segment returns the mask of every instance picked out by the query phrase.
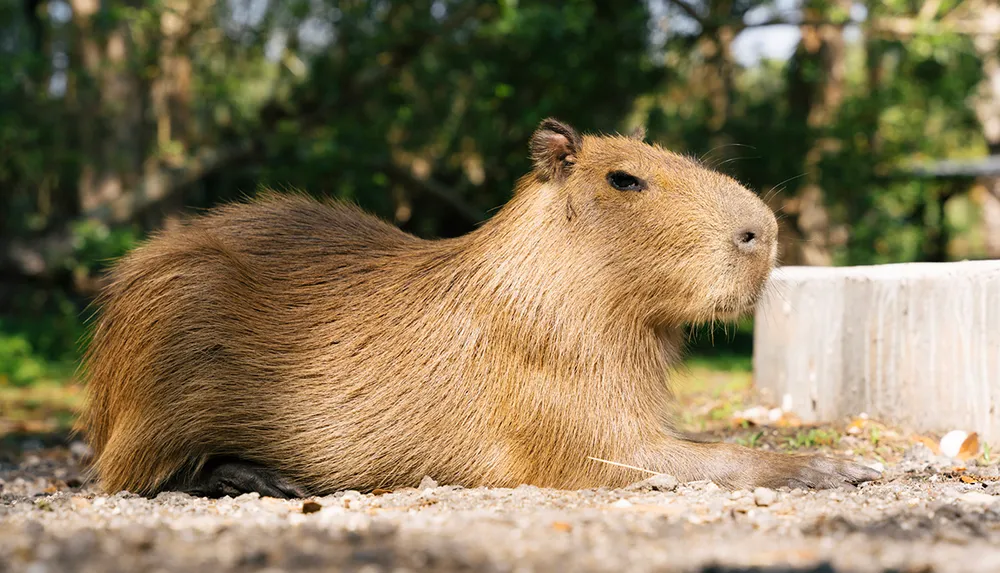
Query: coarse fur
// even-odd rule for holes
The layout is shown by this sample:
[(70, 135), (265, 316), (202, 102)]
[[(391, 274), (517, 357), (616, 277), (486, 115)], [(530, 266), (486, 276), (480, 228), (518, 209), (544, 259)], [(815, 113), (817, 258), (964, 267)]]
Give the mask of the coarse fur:
[[(546, 119), (530, 140), (534, 169), (519, 182), (512, 199), (490, 220), (464, 237), (422, 240), (350, 205), (289, 193), (264, 193), (254, 200), (222, 206), (153, 237), (115, 264), (83, 366), (89, 397), (80, 424), (94, 450), (94, 468), (107, 492), (125, 490), (148, 495), (183, 484), (216, 460), (227, 460), (215, 479), (261, 468), (295, 484), (290, 495), (326, 494), (339, 490), (416, 485), (425, 474), (452, 485), (577, 487), (621, 486), (644, 477), (641, 472), (588, 459), (594, 457), (672, 474), (682, 480), (711, 479), (727, 487), (798, 485), (824, 487), (876, 478), (878, 473), (843, 460), (772, 453), (721, 443), (699, 443), (683, 439), (670, 423), (667, 372), (680, 356), (684, 323), (736, 317), (752, 308), (774, 263), (777, 227), (774, 216), (758, 197), (728, 177), (635, 136), (581, 136), (565, 124)], [(638, 186), (623, 192), (609, 183), (612, 171), (632, 175)]]

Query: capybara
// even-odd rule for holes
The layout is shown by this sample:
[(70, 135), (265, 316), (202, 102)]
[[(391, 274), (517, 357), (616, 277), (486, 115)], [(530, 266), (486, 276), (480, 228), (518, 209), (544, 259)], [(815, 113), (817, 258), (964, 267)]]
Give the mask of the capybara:
[(97, 303), (100, 310), (83, 366), (89, 397), (80, 424), (94, 451), (94, 470), (107, 492), (125, 490), (148, 496), (168, 489), (215, 497), (250, 492), (279, 497), (319, 495), (341, 490), (416, 485), (426, 474), (447, 485), (509, 487), (525, 484), (566, 489), (624, 485), (644, 478), (642, 472), (590, 458), (671, 474), (681, 480), (710, 479), (727, 488), (798, 486), (827, 487), (879, 478), (877, 471), (839, 458), (786, 454), (688, 439), (672, 425), (668, 374), (680, 357), (687, 324), (736, 318), (752, 309), (776, 260), (776, 217), (755, 194), (696, 160), (645, 142), (642, 135), (583, 136), (558, 120), (546, 119), (530, 138), (533, 169), (518, 182), (513, 197), (496, 215), (463, 237), (422, 240), (347, 203), (315, 200), (300, 193), (263, 193), (251, 200), (221, 206), (157, 234), (116, 263)]

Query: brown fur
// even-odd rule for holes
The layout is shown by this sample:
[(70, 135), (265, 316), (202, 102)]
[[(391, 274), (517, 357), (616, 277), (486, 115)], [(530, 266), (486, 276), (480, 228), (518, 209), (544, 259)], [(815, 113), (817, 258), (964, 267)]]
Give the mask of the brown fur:
[[(580, 136), (566, 125), (547, 120), (531, 140), (535, 170), (520, 181), (513, 199), (492, 219), (465, 237), (432, 241), (419, 239), (349, 205), (269, 192), (248, 203), (225, 205), (152, 238), (115, 265), (84, 365), (90, 397), (81, 424), (95, 452), (95, 468), (107, 491), (156, 492), (170, 476), (197, 470), (210, 456), (232, 455), (274, 468), (312, 493), (416, 484), (425, 474), (452, 485), (516, 486), (523, 483), (564, 488), (622, 485), (644, 477), (640, 472), (588, 460), (589, 456), (670, 473), (683, 480), (708, 478), (730, 487), (803, 484), (820, 487), (873, 478), (871, 471), (839, 460), (773, 454), (726, 444), (693, 443), (679, 438), (666, 415), (671, 402), (665, 376), (680, 354), (683, 323), (738, 316), (752, 307), (775, 260), (776, 218), (756, 196), (729, 178), (637, 138)], [(647, 182), (642, 192), (617, 191), (606, 181), (609, 170), (624, 170)], [(749, 254), (736, 248), (732, 234), (750, 226), (758, 231), (759, 248)]]

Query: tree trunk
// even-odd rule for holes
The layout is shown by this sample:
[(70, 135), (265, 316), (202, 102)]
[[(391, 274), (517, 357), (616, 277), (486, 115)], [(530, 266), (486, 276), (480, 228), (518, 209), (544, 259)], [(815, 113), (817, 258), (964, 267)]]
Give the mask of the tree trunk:
[[(77, 147), (82, 155), (93, 153), (100, 141), (98, 104), (100, 100), (100, 93), (96, 86), (102, 58), (98, 34), (93, 25), (94, 18), (99, 8), (99, 0), (70, 0), (73, 17), (73, 40), (70, 55), (71, 64), (68, 70), (68, 80), (67, 103), (75, 120)], [(74, 212), (79, 212), (81, 206), (89, 203), (96, 194), (96, 176), (92, 163), (85, 157), (81, 157), (80, 163), (82, 167), (78, 177)]]
[[(1000, 154), (1000, 37), (1000, 29), (979, 34), (974, 37), (974, 45), (982, 63), (984, 78), (977, 91), (973, 104), (991, 154)], [(980, 181), (988, 192), (979, 194), (986, 256), (993, 259), (1000, 259), (1000, 177), (987, 177)], [(981, 22), (1000, 22), (1000, 0), (987, 0), (982, 3), (979, 14)]]
[(870, 152), (874, 155), (880, 154), (882, 147), (882, 139), (878, 129), (878, 120), (882, 105), (880, 96), (885, 75), (884, 51), (881, 38), (878, 38), (872, 29), (871, 23), (876, 20), (881, 4), (880, 0), (867, 0), (867, 23), (864, 30), (865, 38), (865, 60), (866, 80), (869, 98), (878, 103), (878, 106), (871, 106), (868, 117), (868, 144)]
[[(824, 131), (835, 121), (844, 95), (846, 50), (841, 27), (835, 23), (847, 15), (852, 0), (835, 0), (831, 3), (820, 0), (808, 0), (803, 11), (805, 21), (833, 21), (833, 24), (801, 26), (802, 37), (795, 56), (795, 70), (789, 89), (793, 113), (804, 119), (808, 130), (809, 148), (804, 157), (803, 166), (804, 178), (796, 197), (784, 209), (795, 217), (793, 233), (782, 241), (783, 263), (788, 264), (827, 266), (832, 264), (830, 239), (831, 223), (826, 204), (825, 195), (820, 185), (821, 177), (819, 166), (823, 156), (836, 149), (837, 141), (824, 135)], [(837, 16), (836, 11), (844, 13)]]
[(734, 27), (729, 21), (732, 17), (732, 0), (714, 0), (708, 3), (709, 13), (708, 18), (701, 23), (704, 27), (699, 42), (699, 50), (706, 65), (704, 80), (711, 112), (708, 123), (708, 128), (715, 133), (721, 131), (728, 120), (730, 109), (734, 69), (731, 45), (735, 37)]
[(985, 253), (988, 258), (995, 259), (1000, 259), (1000, 177), (984, 178), (984, 184), (987, 192), (981, 195), (981, 207)]
[(134, 69), (135, 62), (131, 61), (133, 49), (129, 22), (122, 22), (103, 35), (98, 32), (94, 19), (102, 8), (98, 0), (71, 0), (76, 37), (75, 50), (81, 66), (82, 77), (77, 77), (78, 88), (74, 94), (81, 151), (89, 156), (84, 161), (78, 184), (78, 198), (81, 214), (93, 217), (108, 205), (126, 195), (139, 179), (146, 150), (144, 117), (147, 95)]

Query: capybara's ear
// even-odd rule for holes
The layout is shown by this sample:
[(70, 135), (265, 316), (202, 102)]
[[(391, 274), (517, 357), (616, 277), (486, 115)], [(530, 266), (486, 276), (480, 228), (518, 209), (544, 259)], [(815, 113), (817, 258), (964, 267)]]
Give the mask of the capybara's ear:
[(547, 118), (541, 122), (531, 138), (530, 147), (535, 173), (541, 181), (558, 180), (566, 176), (575, 163), (577, 154), (582, 142), (581, 137), (573, 128), (552, 118)]
[(633, 129), (629, 136), (630, 138), (635, 139), (640, 141), (644, 141), (646, 136), (646, 130), (644, 126), (640, 125)]

